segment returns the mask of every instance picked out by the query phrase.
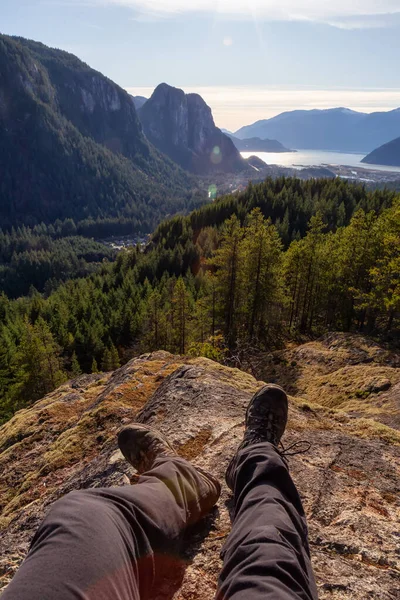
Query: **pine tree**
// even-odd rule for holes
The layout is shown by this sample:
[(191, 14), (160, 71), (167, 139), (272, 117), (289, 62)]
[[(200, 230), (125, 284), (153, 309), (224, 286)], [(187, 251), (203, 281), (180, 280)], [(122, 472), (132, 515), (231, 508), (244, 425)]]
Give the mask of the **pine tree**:
[(359, 304), (359, 314), (355, 315), (357, 300), (370, 291), (369, 273), (377, 258), (379, 251), (379, 237), (376, 225), (376, 215), (372, 213), (367, 214), (362, 210), (358, 210), (353, 216), (349, 225), (340, 232), (338, 263), (336, 267), (336, 278), (340, 285), (337, 292), (341, 297), (340, 310), (340, 322), (342, 327), (347, 330), (351, 329), (355, 316), (358, 316), (358, 327), (362, 329), (367, 315), (366, 306)]
[(162, 329), (162, 300), (159, 291), (156, 289), (149, 294), (147, 302), (147, 307), (146, 340), (151, 350), (156, 350), (161, 347)]
[(315, 217), (311, 218), (307, 235), (303, 240), (292, 242), (285, 256), (285, 278), (290, 300), (290, 307), (289, 330), (294, 326), (302, 331), (307, 331), (312, 328), (314, 316), (317, 310), (318, 291), (320, 287), (319, 280), (322, 268), (321, 261), (321, 249), (324, 239), (323, 229), (326, 227), (319, 212)]
[(25, 323), (22, 338), (15, 357), (15, 365), (17, 376), (13, 391), (18, 404), (22, 402), (32, 402), (52, 391), (66, 379), (66, 375), (62, 369), (60, 355), (61, 349), (55, 341), (49, 328), (45, 321), (39, 316), (34, 326), (26, 319)]
[(177, 281), (173, 292), (172, 303), (174, 314), (174, 336), (178, 352), (183, 355), (185, 353), (188, 341), (187, 337), (189, 314), (190, 305), (189, 300), (190, 297), (182, 277), (180, 277)]
[(16, 348), (9, 331), (6, 327), (3, 327), (0, 336), (0, 424), (12, 416), (13, 412), (12, 399), (10, 392), (16, 380), (15, 366), (13, 358), (16, 352)]
[(101, 370), (104, 372), (109, 372), (113, 370), (113, 361), (111, 352), (109, 348), (105, 348), (101, 364)]
[(71, 373), (74, 378), (75, 378), (82, 374), (82, 372), (77, 356), (75, 351), (74, 351), (72, 356), (71, 363)]
[(218, 290), (220, 315), (223, 320), (224, 335), (229, 348), (233, 348), (237, 340), (239, 325), (239, 313), (241, 309), (241, 303), (243, 287), (243, 236), (244, 232), (236, 215), (234, 215), (224, 223), (221, 232), (221, 239), (220, 248), (216, 251), (214, 256), (209, 262), (216, 270), (216, 278)]
[(244, 258), (244, 282), (246, 303), (245, 308), (245, 325), (249, 341), (258, 341), (261, 337), (266, 335), (267, 325), (274, 320), (273, 309), (281, 299), (281, 270), (282, 244), (275, 226), (269, 221), (265, 220), (259, 208), (250, 213), (245, 231), (245, 237), (243, 246)]
[(112, 370), (118, 369), (121, 366), (120, 361), (119, 355), (117, 349), (113, 344), (110, 349), (111, 357)]
[(95, 358), (93, 358), (91, 369), (91, 373), (94, 374), (99, 373), (98, 366), (97, 362)]
[(393, 207), (383, 212), (374, 224), (374, 233), (370, 236), (374, 241), (373, 263), (371, 260), (369, 271), (364, 273), (363, 279), (355, 292), (356, 309), (363, 311), (367, 316), (369, 329), (374, 328), (378, 316), (386, 318), (385, 330), (390, 330), (395, 316), (400, 310), (400, 200), (397, 200)]

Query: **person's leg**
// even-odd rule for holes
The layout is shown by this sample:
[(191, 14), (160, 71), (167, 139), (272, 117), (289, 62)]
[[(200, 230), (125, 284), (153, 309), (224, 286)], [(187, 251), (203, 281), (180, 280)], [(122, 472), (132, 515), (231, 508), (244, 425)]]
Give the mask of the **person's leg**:
[[(150, 597), (157, 570), (164, 560), (170, 561), (184, 530), (211, 510), (219, 497), (220, 489), (218, 482), (183, 459), (178, 458), (157, 432), (149, 430), (146, 446), (146, 439), (139, 439), (134, 426), (128, 430), (120, 446), (127, 459), (140, 470), (146, 470), (136, 485), (106, 489), (95, 489), (73, 492), (55, 503), (34, 537), (29, 554), (3, 595), (4, 600), (142, 600)], [(138, 425), (139, 434), (143, 435), (147, 429)]]
[(252, 399), (246, 418), (246, 431), (244, 440), (227, 470), (227, 483), (234, 492), (235, 509), (232, 530), (222, 553), (224, 563), (220, 577), (217, 596), (218, 600), (299, 600), (314, 600), (318, 597), (310, 559), (306, 521), (301, 501), (288, 470), (286, 462), (276, 449), (286, 425), (287, 415), (287, 400), (283, 390), (275, 386), (268, 386)]

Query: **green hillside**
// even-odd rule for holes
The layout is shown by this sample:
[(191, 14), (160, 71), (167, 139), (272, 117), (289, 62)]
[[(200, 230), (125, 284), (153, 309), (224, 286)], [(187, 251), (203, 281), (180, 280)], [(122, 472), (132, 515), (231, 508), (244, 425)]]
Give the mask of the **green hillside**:
[(158, 227), (149, 246), (122, 251), (114, 263), (103, 264), (101, 271), (85, 278), (67, 281), (52, 292), (40, 294), (32, 290), (29, 297), (13, 300), (0, 295), (0, 416), (5, 420), (17, 409), (42, 396), (72, 374), (113, 369), (135, 353), (162, 348), (180, 354), (203, 355), (237, 365), (246, 357), (279, 346), (286, 340), (312, 337), (328, 331), (364, 331), (380, 336), (393, 344), (398, 336), (400, 306), (399, 271), (400, 208), (398, 196), (388, 191), (367, 192), (363, 187), (337, 181), (282, 179), (251, 186), (239, 196), (228, 196), (187, 216), (170, 219)]

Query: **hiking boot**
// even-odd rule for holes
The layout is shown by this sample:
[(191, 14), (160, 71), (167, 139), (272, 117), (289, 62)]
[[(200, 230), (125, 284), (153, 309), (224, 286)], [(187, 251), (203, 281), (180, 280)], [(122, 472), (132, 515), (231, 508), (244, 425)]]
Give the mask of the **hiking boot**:
[(155, 460), (159, 457), (164, 456), (177, 456), (177, 454), (168, 441), (160, 432), (146, 425), (135, 423), (123, 429), (118, 433), (118, 444), (121, 451), (125, 458), (139, 473), (143, 473), (151, 469)]
[[(153, 466), (155, 460), (159, 457), (177, 457), (178, 455), (165, 437), (157, 430), (145, 425), (135, 423), (121, 430), (118, 436), (118, 444), (121, 451), (128, 462), (141, 474), (149, 471)], [(193, 466), (196, 470), (200, 478), (198, 482), (199, 488), (199, 504), (191, 508), (192, 512), (187, 524), (192, 524), (209, 512), (216, 503), (221, 493), (221, 486), (218, 479), (202, 468)]]
[[(265, 386), (254, 395), (250, 402), (246, 412), (244, 438), (237, 451), (254, 444), (268, 442), (277, 447), (285, 430), (288, 416), (288, 402), (287, 395), (281, 387), (273, 384), (270, 384)], [(226, 473), (226, 482), (229, 488), (233, 489), (237, 452), (229, 464)]]

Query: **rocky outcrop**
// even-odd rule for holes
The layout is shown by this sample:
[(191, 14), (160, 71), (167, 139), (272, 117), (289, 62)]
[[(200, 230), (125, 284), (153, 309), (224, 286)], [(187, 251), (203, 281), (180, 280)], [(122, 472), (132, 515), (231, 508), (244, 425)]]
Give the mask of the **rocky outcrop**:
[[(86, 375), (64, 385), (29, 409), (21, 411), (0, 429), (0, 468), (3, 475), (0, 491), (2, 537), (0, 572), (3, 586), (10, 579), (25, 554), (33, 532), (53, 501), (72, 489), (116, 485), (129, 485), (136, 480), (135, 472), (123, 459), (116, 446), (116, 434), (121, 425), (136, 420), (156, 426), (167, 435), (179, 454), (214, 472), (223, 482), (225, 469), (242, 436), (245, 409), (250, 397), (262, 384), (247, 373), (225, 367), (206, 359), (188, 359), (158, 352), (135, 359), (114, 373)], [(336, 599), (363, 600), (367, 598), (394, 600), (397, 596), (400, 582), (399, 511), (399, 484), (400, 432), (378, 423), (372, 418), (357, 420), (341, 410), (310, 403), (304, 392), (290, 398), (289, 425), (283, 441), (287, 444), (308, 438), (313, 444), (310, 453), (291, 458), (291, 470), (304, 502), (309, 521), (311, 550), (321, 600)], [(155, 599), (206, 600), (214, 597), (220, 562), (219, 552), (230, 530), (230, 494), (224, 483), (222, 496), (213, 514), (190, 535), (183, 551), (181, 567), (165, 581)], [(340, 340), (320, 341), (321, 346), (304, 346), (294, 349), (299, 367), (317, 365), (320, 372), (334, 369), (347, 360), (352, 351)], [(363, 349), (361, 340), (352, 357), (352, 367), (379, 368), (364, 359), (374, 353), (378, 361), (380, 348)], [(376, 399), (388, 391), (376, 390)], [(396, 365), (385, 362), (386, 367), (395, 369)], [(287, 363), (287, 371), (297, 368)]]
[(200, 96), (196, 94), (186, 94), (181, 90), (170, 86), (164, 83), (158, 86), (151, 97), (138, 112), (145, 133), (150, 142), (184, 168), (195, 173), (226, 172), (242, 170), (247, 166), (229, 137), (224, 134), (215, 126), (211, 110)]

